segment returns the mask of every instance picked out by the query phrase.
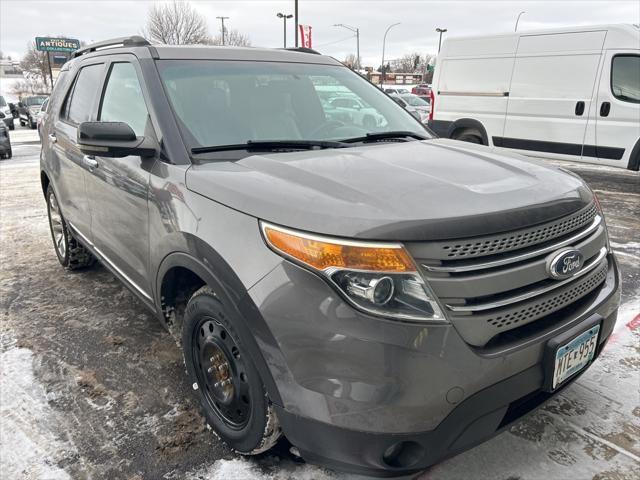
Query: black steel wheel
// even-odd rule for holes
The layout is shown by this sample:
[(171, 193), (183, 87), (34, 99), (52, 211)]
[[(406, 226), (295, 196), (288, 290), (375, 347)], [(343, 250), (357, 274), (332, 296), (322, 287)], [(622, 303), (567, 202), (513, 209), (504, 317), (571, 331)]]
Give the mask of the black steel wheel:
[(247, 381), (248, 375), (243, 356), (234, 340), (220, 323), (212, 318), (206, 316), (201, 318), (199, 324), (193, 333), (195, 337), (192, 346), (193, 362), (197, 364), (196, 372), (198, 379), (198, 384), (205, 386), (202, 393), (210, 409), (216, 413), (230, 428), (239, 429), (246, 425), (250, 418), (251, 412), (251, 392)]
[(185, 310), (182, 335), (182, 343), (185, 363), (194, 388), (199, 395), (205, 417), (218, 436), (238, 452), (244, 454), (255, 454), (263, 452), (272, 447), (281, 435), (278, 419), (266, 393), (264, 385), (234, 325), (238, 314), (231, 308), (226, 308), (218, 295), (206, 285), (192, 295)]

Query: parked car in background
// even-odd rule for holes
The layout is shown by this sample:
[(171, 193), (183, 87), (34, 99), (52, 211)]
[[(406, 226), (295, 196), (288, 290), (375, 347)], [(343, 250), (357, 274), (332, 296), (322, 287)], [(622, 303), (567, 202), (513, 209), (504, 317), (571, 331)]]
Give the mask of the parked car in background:
[[(390, 96), (395, 102), (401, 106), (406, 110), (413, 116), (420, 121), (424, 123), (423, 120), (423, 115), (414, 107), (408, 104), (400, 95), (396, 94), (390, 94)], [(427, 119), (428, 121), (428, 114)]]
[(418, 96), (413, 94), (402, 94), (398, 96), (418, 112), (420, 121), (425, 124), (428, 122), (430, 111), (430, 104), (426, 101)]
[(49, 97), (45, 95), (38, 95), (36, 96), (30, 96), (22, 98), (18, 105), (19, 122), (21, 126), (27, 125), (34, 130), (37, 126), (36, 118), (42, 105), (46, 100)]
[(12, 151), (10, 137), (9, 133), (9, 129), (4, 122), (0, 122), (0, 158), (10, 159), (12, 156)]
[(427, 84), (419, 84), (411, 89), (411, 93), (420, 96), (429, 97), (430, 95), (431, 89), (431, 85)]
[(47, 115), (47, 104), (48, 106), (49, 99), (47, 98), (43, 104), (42, 104), (38, 113), (36, 117), (37, 128), (39, 137), (41, 138), (41, 127), (43, 122)]
[(431, 128), (441, 136), (502, 148), (509, 148), (528, 155), (615, 166), (636, 170), (640, 169), (640, 28), (636, 25), (610, 25), (512, 33), (495, 36), (448, 38), (443, 43), (434, 74)]
[(5, 100), (4, 96), (0, 96), (0, 112), (3, 116), (2, 120), (3, 120), (4, 124), (10, 129), (8, 130), (13, 130), (14, 128), (13, 116), (10, 105)]
[(384, 88), (384, 92), (388, 94), (397, 94), (395, 95), (411, 93), (409, 89), (407, 88)]
[(378, 113), (376, 109), (365, 104), (360, 98), (352, 96), (342, 96), (330, 100), (330, 105), (338, 112), (349, 116), (352, 120), (353, 124), (365, 127), (366, 128), (374, 128), (383, 125), (385, 118)]

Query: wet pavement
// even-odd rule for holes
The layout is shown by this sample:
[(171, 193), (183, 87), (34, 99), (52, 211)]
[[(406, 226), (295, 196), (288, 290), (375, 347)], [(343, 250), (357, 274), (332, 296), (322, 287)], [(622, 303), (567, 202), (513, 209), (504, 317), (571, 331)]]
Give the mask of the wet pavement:
[[(50, 238), (38, 170), (39, 148), (31, 132), (15, 135), (12, 160), (0, 161), (0, 303), (2, 310), (0, 345), (2, 372), (0, 419), (1, 438), (0, 477), (10, 479), (70, 478), (151, 479), (318, 479), (355, 478), (294, 461), (284, 444), (271, 453), (247, 460), (237, 456), (208, 431), (186, 378), (179, 349), (155, 318), (103, 267), (75, 273), (63, 271), (56, 260)], [(498, 480), (561, 479), (628, 480), (640, 478), (640, 179), (638, 172), (562, 163), (585, 178), (600, 196), (622, 272), (623, 304), (614, 336), (593, 366), (580, 379), (531, 416), (490, 441), (442, 463), (417, 476), (420, 480), (469, 478)]]

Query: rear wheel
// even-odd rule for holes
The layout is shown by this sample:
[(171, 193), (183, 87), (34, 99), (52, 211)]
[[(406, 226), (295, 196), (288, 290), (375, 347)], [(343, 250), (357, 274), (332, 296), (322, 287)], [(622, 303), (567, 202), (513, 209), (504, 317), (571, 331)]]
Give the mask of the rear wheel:
[(220, 438), (241, 454), (258, 454), (271, 448), (281, 435), (279, 423), (274, 410), (268, 399), (263, 383), (233, 323), (233, 312), (227, 311), (218, 297), (210, 288), (205, 286), (196, 292), (189, 301), (185, 311), (182, 340), (185, 363), (192, 382), (198, 393), (207, 420)]
[(15, 128), (13, 120), (13, 118), (12, 118), (10, 123), (8, 125), (9, 130), (14, 130)]
[(452, 138), (461, 141), (478, 144), (483, 144), (482, 135), (478, 130), (471, 128), (466, 128), (457, 130), (454, 134)]
[(47, 187), (47, 206), (50, 229), (56, 254), (61, 265), (69, 270), (74, 270), (91, 266), (95, 263), (95, 257), (82, 245), (74, 238), (72, 233), (62, 215), (60, 209), (56, 196), (51, 186)]

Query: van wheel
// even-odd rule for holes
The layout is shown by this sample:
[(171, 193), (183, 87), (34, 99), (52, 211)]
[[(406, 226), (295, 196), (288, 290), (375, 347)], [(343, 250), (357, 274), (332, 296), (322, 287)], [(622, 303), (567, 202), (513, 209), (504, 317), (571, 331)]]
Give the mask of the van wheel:
[(463, 141), (471, 143), (479, 144), (483, 144), (482, 135), (476, 129), (468, 128), (464, 128), (466, 129), (457, 130), (454, 134), (452, 138), (456, 140)]
[(88, 267), (94, 264), (96, 260), (94, 256), (82, 245), (74, 238), (69, 227), (62, 216), (56, 196), (51, 186), (48, 186), (46, 198), (50, 229), (56, 254), (61, 265), (68, 270), (74, 270)]
[(198, 394), (206, 419), (221, 439), (239, 453), (249, 455), (261, 453), (272, 447), (281, 435), (280, 425), (273, 407), (270, 403), (263, 383), (233, 323), (234, 311), (227, 310), (213, 290), (206, 286), (193, 293), (185, 309), (182, 337), (183, 353), (188, 374)]

